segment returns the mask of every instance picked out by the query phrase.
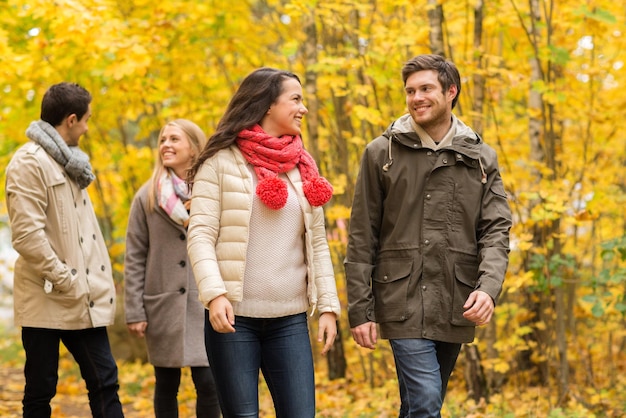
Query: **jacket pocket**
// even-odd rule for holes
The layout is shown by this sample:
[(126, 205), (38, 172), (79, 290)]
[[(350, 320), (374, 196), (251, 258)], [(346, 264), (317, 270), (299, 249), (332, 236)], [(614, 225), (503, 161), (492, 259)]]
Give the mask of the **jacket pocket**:
[(59, 305), (68, 309), (73, 309), (81, 304), (88, 296), (89, 291), (88, 291), (86, 282), (78, 276), (75, 269), (72, 269), (70, 273), (71, 277), (66, 278), (67, 284), (66, 282), (60, 291), (57, 286), (53, 287), (53, 290), (47, 297), (54, 299)]
[(58, 223), (59, 232), (64, 236), (69, 235), (69, 216), (68, 209), (69, 205), (76, 205), (71, 192), (70, 186), (65, 177), (59, 173), (52, 173), (47, 180), (50, 194), (54, 200), (53, 202), (49, 202), (49, 206), (52, 206), (56, 212), (56, 220)]
[(451, 318), (451, 324), (458, 326), (475, 326), (475, 323), (464, 318), (463, 314), (465, 310), (463, 306), (470, 294), (478, 286), (478, 265), (475, 263), (455, 263), (454, 269), (453, 298)]
[(374, 305), (376, 322), (380, 323), (406, 320), (408, 316), (408, 305), (407, 300), (409, 284), (413, 265), (413, 258), (398, 258), (380, 261), (375, 267), (372, 274), (372, 283), (374, 298)]

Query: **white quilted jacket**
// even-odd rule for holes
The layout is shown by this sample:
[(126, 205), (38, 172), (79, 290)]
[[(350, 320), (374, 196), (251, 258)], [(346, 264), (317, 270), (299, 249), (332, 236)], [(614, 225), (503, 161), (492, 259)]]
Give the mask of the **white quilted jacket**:
[[(243, 293), (243, 278), (249, 233), (249, 226), (254, 192), (253, 179), (244, 157), (236, 146), (230, 146), (206, 161), (195, 174), (188, 232), (188, 253), (199, 291), (199, 298), (206, 308), (216, 296), (225, 295), (230, 301), (241, 301)], [(299, 171), (295, 168), (286, 174), (298, 193), (298, 198), (304, 213), (306, 239), (305, 243), (308, 281), (307, 291), (312, 314), (316, 309), (321, 313), (332, 312), (339, 316), (340, 310), (331, 258), (326, 238), (323, 208), (312, 207), (304, 196)]]

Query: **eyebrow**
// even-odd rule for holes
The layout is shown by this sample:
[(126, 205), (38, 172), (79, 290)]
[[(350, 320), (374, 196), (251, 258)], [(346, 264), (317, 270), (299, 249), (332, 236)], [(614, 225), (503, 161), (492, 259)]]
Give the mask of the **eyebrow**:
[(424, 83), (426, 84), (421, 84), (417, 86), (405, 86), (405, 90), (413, 89), (413, 90), (422, 88), (427, 87), (437, 87), (437, 84), (433, 83)]

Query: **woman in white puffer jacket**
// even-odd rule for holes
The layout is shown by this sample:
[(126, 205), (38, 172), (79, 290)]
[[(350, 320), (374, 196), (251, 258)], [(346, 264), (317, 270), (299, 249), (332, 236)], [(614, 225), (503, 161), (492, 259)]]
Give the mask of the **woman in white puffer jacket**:
[(332, 197), (332, 186), (319, 174), (313, 158), (305, 151), (300, 137), (302, 118), (307, 112), (299, 79), (293, 73), (262, 67), (246, 77), (232, 99), (224, 116), (190, 172), (189, 180), (193, 185), (188, 242), (188, 250), (201, 301), (208, 310), (205, 331), (207, 353), (214, 373), (224, 418), (258, 413), (258, 374), (262, 371), (273, 398), (277, 417), (315, 417), (315, 403), (313, 363), (307, 323), (307, 312), (319, 312), (318, 341), (322, 342), (324, 355), (331, 347), (336, 335), (336, 322), (340, 311), (331, 259), (326, 238), (322, 205)]

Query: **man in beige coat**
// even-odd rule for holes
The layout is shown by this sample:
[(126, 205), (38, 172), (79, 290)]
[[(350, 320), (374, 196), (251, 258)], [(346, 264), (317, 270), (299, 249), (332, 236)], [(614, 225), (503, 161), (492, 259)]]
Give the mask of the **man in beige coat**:
[(115, 290), (109, 256), (86, 188), (95, 179), (87, 156), (78, 147), (79, 138), (87, 131), (87, 122), (91, 115), (91, 95), (79, 85), (65, 82), (51, 86), (43, 97), (40, 120), (31, 123), (26, 132), (30, 141), (17, 150), (6, 170), (6, 198), (12, 234), (12, 243), (19, 256), (16, 262), (14, 277), (14, 300), (15, 324), (22, 327), (22, 341), (26, 355), (23, 417), (51, 417), (50, 401), (55, 396), (58, 377), (59, 345), (62, 341), (79, 365), (88, 390), (89, 402), (93, 417), (111, 418), (124, 417), (119, 399), (117, 367), (111, 352), (106, 327), (113, 323), (115, 311)]

